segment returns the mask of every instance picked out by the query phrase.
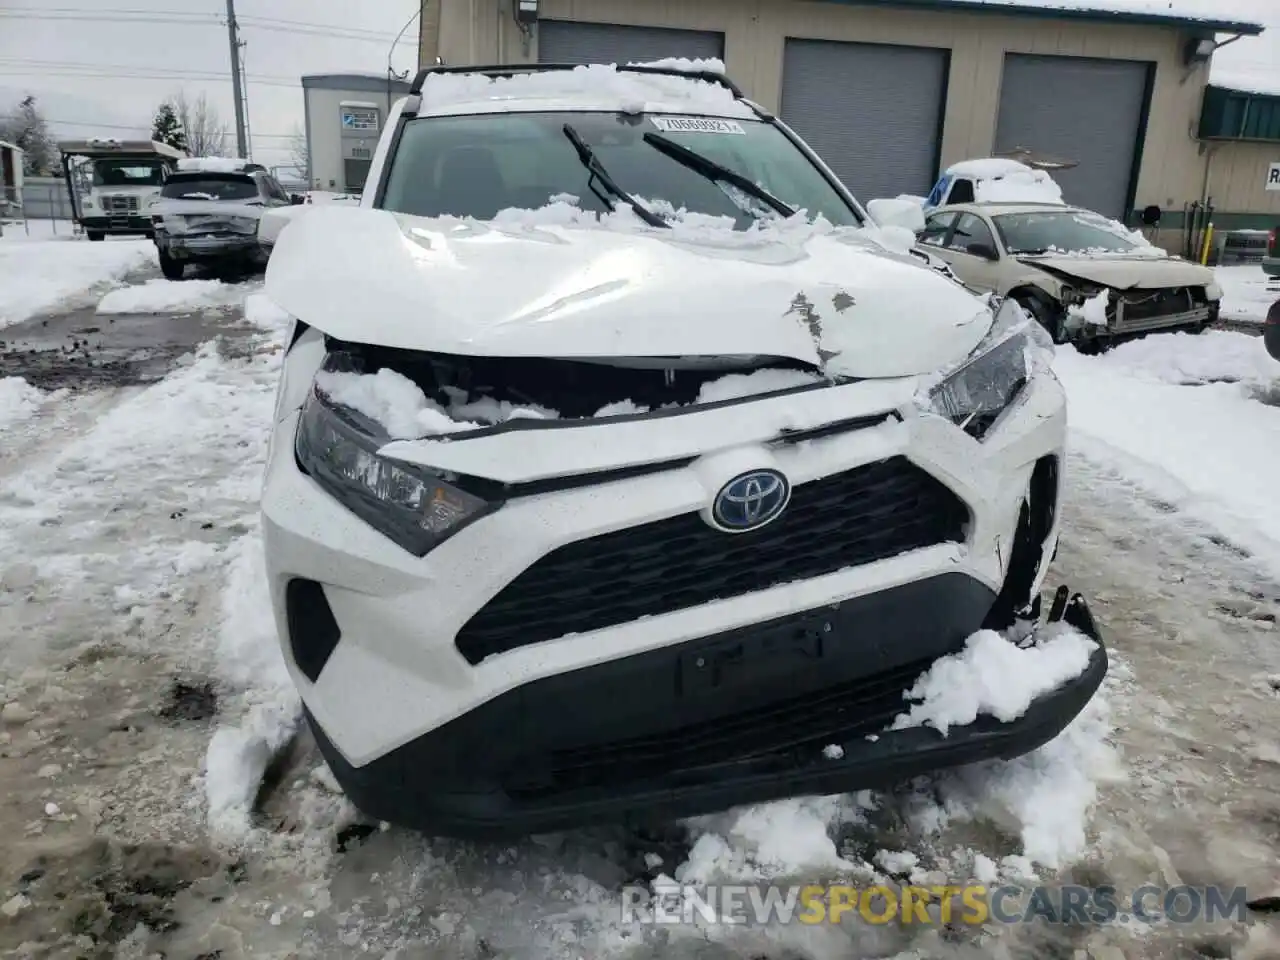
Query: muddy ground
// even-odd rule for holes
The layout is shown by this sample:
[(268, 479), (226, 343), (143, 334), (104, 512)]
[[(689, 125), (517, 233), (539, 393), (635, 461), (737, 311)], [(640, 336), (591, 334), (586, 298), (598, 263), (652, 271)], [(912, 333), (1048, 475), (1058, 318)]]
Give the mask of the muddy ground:
[[(644, 835), (604, 829), (499, 847), (436, 840), (362, 821), (335, 793), (305, 732), (271, 767), (255, 807), (256, 839), (245, 847), (218, 846), (207, 834), (201, 784), (203, 757), (216, 724), (241, 706), (220, 680), (207, 638), (222, 616), (223, 569), (195, 564), (140, 609), (119, 597), (136, 573), (127, 557), (162, 545), (227, 545), (245, 532), (244, 504), (195, 501), (171, 482), (150, 485), (124, 474), (94, 481), (119, 487), (105, 518), (100, 505), (22, 521), (22, 547), (0, 561), (0, 631), (7, 645), (0, 688), (0, 956), (42, 958), (164, 957), (168, 960), (216, 960), (271, 956), (441, 958), (593, 957), (621, 885), (652, 876), (656, 857), (669, 869), (688, 854), (682, 831), (673, 825)], [(1280, 957), (1267, 894), (1280, 894), (1280, 590), (1244, 552), (1121, 481), (1078, 459), (1073, 461), (1065, 537), (1054, 575), (1090, 596), (1115, 660), (1107, 691), (1120, 767), (1100, 788), (1087, 848), (1058, 878), (1128, 888), (1142, 883), (1247, 885), (1256, 902), (1247, 923), (1152, 929), (1041, 927), (923, 933), (909, 928), (746, 931), (717, 943), (695, 937), (643, 936), (622, 957), (645, 958), (823, 958), (918, 957), (1127, 958)], [(0, 478), (37, 475), (146, 384), (168, 375), (193, 347), (212, 338), (225, 356), (251, 356), (265, 341), (233, 311), (177, 317), (103, 317), (78, 311), (0, 331), (0, 376), (23, 376), (36, 386), (70, 392), (0, 450)], [(922, 834), (906, 814), (918, 786), (887, 794), (877, 812), (839, 838), (846, 848), (868, 856), (879, 848), (912, 851), (924, 865), (946, 868), (956, 848), (981, 850), (994, 859), (1019, 849), (1013, 828), (993, 815)], [(93, 531), (102, 560), (64, 579), (50, 574), (68, 545)], [(216, 485), (237, 465), (223, 456), (183, 467), (186, 485)], [(1, 491), (0, 508), (28, 509)]]

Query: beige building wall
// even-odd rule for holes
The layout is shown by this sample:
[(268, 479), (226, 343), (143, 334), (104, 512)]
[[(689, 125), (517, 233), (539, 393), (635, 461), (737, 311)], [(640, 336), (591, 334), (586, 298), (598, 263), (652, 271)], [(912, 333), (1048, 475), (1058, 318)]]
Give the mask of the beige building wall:
[[(748, 96), (775, 112), (781, 104), (784, 41), (787, 37), (942, 47), (952, 50), (941, 149), (942, 164), (989, 155), (993, 149), (1005, 53), (1082, 56), (1147, 61), (1156, 63), (1147, 133), (1136, 188), (1135, 208), (1154, 204), (1178, 216), (1186, 203), (1202, 198), (1207, 158), (1194, 136), (1208, 70), (1182, 66), (1181, 50), (1186, 36), (1174, 27), (1097, 23), (958, 12), (954, 13), (794, 0), (540, 0), (541, 18), (719, 31), (724, 33), (726, 69)], [(511, 0), (439, 0), (438, 52), (450, 63), (536, 62), (536, 41), (526, 42), (511, 17)], [(1251, 175), (1233, 155), (1229, 165), (1215, 160), (1215, 174), (1245, 199), (1245, 182)], [(1226, 209), (1226, 192), (1217, 208)]]
[(1280, 227), (1280, 191), (1264, 189), (1271, 163), (1280, 163), (1280, 143), (1222, 141), (1210, 144), (1208, 148), (1208, 195), (1212, 200), (1215, 210), (1235, 212), (1244, 211), (1258, 215), (1258, 222), (1248, 225), (1268, 228)]

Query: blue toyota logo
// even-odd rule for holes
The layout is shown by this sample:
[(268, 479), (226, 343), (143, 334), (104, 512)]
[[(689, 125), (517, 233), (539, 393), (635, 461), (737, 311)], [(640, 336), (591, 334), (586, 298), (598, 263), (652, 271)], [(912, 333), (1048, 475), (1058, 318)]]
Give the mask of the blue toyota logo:
[(713, 502), (712, 519), (717, 526), (729, 532), (744, 532), (761, 527), (777, 518), (788, 504), (791, 491), (790, 485), (783, 473), (770, 469), (761, 469), (739, 475), (723, 486)]

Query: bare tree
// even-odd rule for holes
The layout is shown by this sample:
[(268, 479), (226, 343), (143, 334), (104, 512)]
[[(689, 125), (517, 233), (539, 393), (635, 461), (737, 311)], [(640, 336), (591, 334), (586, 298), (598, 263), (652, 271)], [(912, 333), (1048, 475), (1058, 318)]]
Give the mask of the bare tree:
[(308, 141), (303, 131), (295, 124), (287, 144), (291, 162), (299, 171), (305, 181), (309, 184), (311, 180), (311, 165)]
[(192, 156), (226, 157), (230, 152), (227, 145), (228, 127), (221, 119), (216, 108), (209, 103), (205, 94), (201, 93), (193, 100), (188, 98), (183, 90), (173, 96), (171, 103), (186, 137), (188, 153)]
[(35, 96), (28, 95), (21, 100), (10, 117), (0, 113), (0, 139), (11, 142), (22, 150), (24, 171), (28, 175), (46, 175), (56, 171), (59, 160), (58, 150), (49, 132), (45, 118), (37, 105)]

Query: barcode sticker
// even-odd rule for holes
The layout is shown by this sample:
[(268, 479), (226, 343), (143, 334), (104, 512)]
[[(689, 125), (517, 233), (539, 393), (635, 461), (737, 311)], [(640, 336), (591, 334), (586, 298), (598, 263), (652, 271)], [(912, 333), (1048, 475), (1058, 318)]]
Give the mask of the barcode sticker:
[(745, 130), (738, 122), (717, 118), (678, 116), (651, 116), (650, 120), (659, 130), (672, 133), (709, 133), (745, 135)]

